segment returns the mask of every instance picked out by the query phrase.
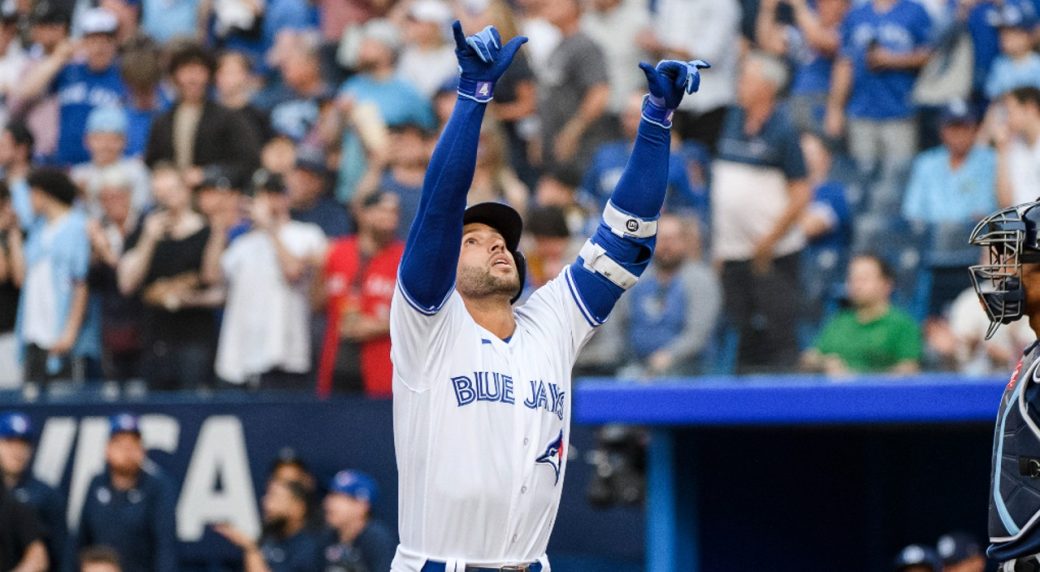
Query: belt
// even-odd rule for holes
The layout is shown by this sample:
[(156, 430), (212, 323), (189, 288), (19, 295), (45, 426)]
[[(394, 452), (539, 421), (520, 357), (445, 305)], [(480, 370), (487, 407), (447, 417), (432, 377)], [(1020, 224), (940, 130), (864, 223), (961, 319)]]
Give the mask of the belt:
[[(542, 566), (540, 562), (533, 562), (528, 564), (524, 564), (491, 568), (485, 567), (465, 566), (465, 572), (542, 572)], [(448, 571), (444, 562), (431, 561), (427, 561), (425, 565), (422, 567), (421, 572), (453, 572)]]

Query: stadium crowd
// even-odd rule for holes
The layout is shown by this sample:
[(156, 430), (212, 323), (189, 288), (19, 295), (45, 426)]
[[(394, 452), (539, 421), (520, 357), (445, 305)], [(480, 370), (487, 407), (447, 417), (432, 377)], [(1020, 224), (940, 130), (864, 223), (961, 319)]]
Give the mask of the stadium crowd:
[(457, 70), (448, 26), (457, 17), (469, 31), (494, 23), (506, 39), (522, 32), (532, 39), (498, 86), (483, 133), (469, 202), (505, 201), (524, 213), (529, 292), (554, 277), (583, 244), (627, 160), (638, 119), (643, 86), (637, 62), (663, 58), (708, 59), (703, 88), (676, 112), (668, 196), (653, 266), (582, 355), (578, 373), (646, 378), (692, 374), (816, 371), (830, 375), (946, 369), (979, 374), (1006, 370), (1032, 336), (1013, 326), (984, 342), (986, 323), (963, 267), (978, 259), (965, 237), (980, 215), (1033, 198), (1039, 185), (1040, 65), (1037, 6), (1033, 0), (586, 0), (221, 0), (213, 3), (194, 0), (6, 0), (0, 13), (0, 386), (31, 396), (64, 382), (105, 382), (111, 391), (249, 388), (390, 395), (388, 310), (403, 242), (417, 207), (431, 148), (454, 103)]
[[(578, 374), (631, 378), (810, 371), (840, 378), (856, 373), (949, 370), (972, 374), (1006, 373), (1034, 335), (1020, 322), (984, 341), (988, 324), (964, 269), (979, 258), (965, 238), (981, 215), (1034, 198), (1040, 185), (1040, 2), (1030, 0), (194, 0), (4, 0), (0, 5), (0, 387), (31, 398), (55, 390), (95, 386), (118, 396), (143, 391), (280, 390), (391, 395), (388, 310), (405, 237), (415, 214), (430, 153), (456, 99), (456, 62), (448, 26), (457, 17), (470, 33), (493, 23), (507, 39), (522, 33), (531, 39), (500, 83), (483, 128), (470, 202), (505, 201), (524, 214), (528, 293), (555, 277), (582, 247), (628, 159), (645, 88), (638, 61), (702, 58), (714, 64), (675, 116), (668, 196), (652, 265), (581, 355)], [(34, 436), (10, 416), (0, 425), (0, 565), (43, 554), (92, 572), (151, 568), (173, 541), (163, 482), (151, 477), (133, 416), (114, 416), (106, 454), (107, 469), (94, 480), (74, 539), (47, 518), (47, 495), (25, 474)], [(332, 540), (313, 533), (315, 482), (297, 458), (275, 464), (261, 503), (269, 534), (258, 541), (228, 526), (219, 532), (241, 551), (247, 570), (292, 569), (286, 554), (353, 559), (377, 486), (362, 474), (341, 472), (328, 486), (323, 510)], [(29, 496), (45, 531), (4, 525), (27, 515), (7, 494)], [(930, 549), (919, 547), (901, 555), (896, 567), (939, 566)], [(937, 551), (979, 560), (978, 547), (958, 537)], [(384, 554), (389, 540), (376, 529), (370, 551)], [(130, 531), (155, 533), (146, 541), (128, 540)]]

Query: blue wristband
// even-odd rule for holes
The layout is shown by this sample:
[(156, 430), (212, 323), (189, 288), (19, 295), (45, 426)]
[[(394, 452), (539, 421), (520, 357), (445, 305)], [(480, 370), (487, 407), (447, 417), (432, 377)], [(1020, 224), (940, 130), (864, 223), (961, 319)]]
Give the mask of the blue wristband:
[(482, 103), (489, 103), (493, 98), (494, 82), (488, 81), (479, 81), (460, 77), (457, 91), (460, 96)]
[(670, 129), (672, 126), (672, 118), (675, 110), (666, 108), (663, 99), (657, 98), (649, 94), (644, 97), (642, 108), (642, 118), (650, 123), (657, 125), (665, 129)]

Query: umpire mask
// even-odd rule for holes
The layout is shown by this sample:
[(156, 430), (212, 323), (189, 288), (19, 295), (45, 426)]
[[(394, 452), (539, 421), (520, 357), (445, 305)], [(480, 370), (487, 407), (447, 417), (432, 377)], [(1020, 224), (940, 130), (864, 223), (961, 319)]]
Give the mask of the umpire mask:
[(1040, 247), (1037, 229), (1040, 222), (1040, 202), (1030, 202), (998, 211), (981, 220), (970, 235), (969, 242), (987, 249), (987, 262), (969, 268), (975, 290), (984, 306), (990, 322), (985, 339), (991, 338), (1000, 325), (1010, 323), (1025, 315), (1025, 292), (1022, 281), (1022, 263), (1040, 263)]

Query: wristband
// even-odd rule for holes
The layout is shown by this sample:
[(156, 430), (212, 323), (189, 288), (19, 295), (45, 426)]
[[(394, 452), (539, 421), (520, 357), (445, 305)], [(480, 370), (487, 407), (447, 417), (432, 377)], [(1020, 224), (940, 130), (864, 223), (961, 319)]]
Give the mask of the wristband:
[(670, 129), (672, 126), (672, 118), (674, 113), (674, 109), (669, 109), (665, 107), (664, 100), (648, 94), (644, 98), (642, 109), (642, 118), (648, 122), (659, 126), (665, 129)]
[(493, 98), (494, 82), (490, 81), (479, 81), (460, 77), (457, 91), (460, 96), (482, 103), (489, 103)]

